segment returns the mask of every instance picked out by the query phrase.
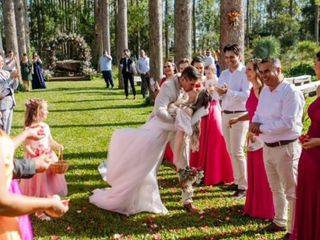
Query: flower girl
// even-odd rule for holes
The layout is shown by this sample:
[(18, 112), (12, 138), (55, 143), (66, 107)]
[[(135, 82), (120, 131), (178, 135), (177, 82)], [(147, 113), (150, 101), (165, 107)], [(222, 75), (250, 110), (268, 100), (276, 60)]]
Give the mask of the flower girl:
[[(24, 143), (25, 159), (32, 159), (44, 153), (50, 158), (53, 163), (58, 161), (58, 157), (53, 150), (54, 149), (61, 151), (63, 150), (63, 146), (55, 141), (51, 135), (50, 128), (44, 121), (47, 117), (48, 113), (47, 102), (41, 99), (32, 99), (27, 101), (25, 105), (26, 109), (25, 114), (25, 127), (35, 127), (40, 126), (42, 132), (45, 136), (39, 140), (27, 139)], [(46, 197), (56, 195), (63, 196), (67, 196), (67, 186), (66, 181), (64, 175), (60, 174), (53, 174), (49, 168), (46, 172), (42, 173), (37, 173), (33, 178), (29, 179), (23, 179), (20, 184), (21, 190), (24, 195), (40, 197)]]

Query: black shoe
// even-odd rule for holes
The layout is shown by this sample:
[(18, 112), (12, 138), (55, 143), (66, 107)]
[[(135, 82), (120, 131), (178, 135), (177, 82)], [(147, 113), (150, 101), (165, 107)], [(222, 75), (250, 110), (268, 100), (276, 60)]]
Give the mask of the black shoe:
[(272, 222), (273, 223), (270, 223), (266, 228), (265, 226), (264, 231), (273, 233), (275, 232), (286, 231), (286, 227), (283, 227), (279, 226)]
[(291, 234), (290, 233), (286, 233), (283, 238), (280, 239), (285, 240), (290, 240), (291, 236)]
[(231, 191), (237, 191), (238, 189), (238, 185), (233, 183), (233, 184), (226, 185), (222, 187), (224, 190)]
[(237, 199), (240, 199), (246, 196), (246, 190), (243, 190), (239, 189), (234, 193), (233, 197)]

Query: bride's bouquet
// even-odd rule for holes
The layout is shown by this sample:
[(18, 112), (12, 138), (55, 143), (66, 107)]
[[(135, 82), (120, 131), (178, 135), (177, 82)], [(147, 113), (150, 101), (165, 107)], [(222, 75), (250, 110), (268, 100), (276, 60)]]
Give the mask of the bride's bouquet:
[(185, 169), (181, 169), (178, 171), (180, 183), (183, 186), (181, 187), (186, 187), (191, 185), (196, 182), (198, 184), (200, 184), (201, 181), (204, 176), (204, 174), (203, 170), (194, 168), (195, 167), (186, 167)]

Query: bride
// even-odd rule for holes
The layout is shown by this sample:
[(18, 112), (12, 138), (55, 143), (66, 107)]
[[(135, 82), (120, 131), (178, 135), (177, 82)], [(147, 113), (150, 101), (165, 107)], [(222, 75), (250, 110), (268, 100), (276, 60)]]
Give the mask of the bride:
[[(156, 176), (166, 146), (169, 141), (173, 142), (175, 138), (175, 119), (169, 111), (169, 104), (177, 101), (182, 92), (188, 92), (194, 89), (199, 77), (197, 70), (193, 67), (187, 67), (182, 73), (181, 77), (168, 81), (162, 86), (156, 99), (154, 108), (150, 120), (145, 123), (142, 127), (135, 129), (121, 129), (114, 132), (111, 139), (107, 163), (108, 167), (106, 178), (111, 187), (103, 189), (95, 189), (90, 197), (90, 202), (100, 208), (127, 215), (135, 214), (141, 212), (149, 212), (166, 214), (168, 211), (161, 201), (159, 189)], [(182, 188), (182, 200), (186, 209), (190, 211), (196, 211), (192, 203), (192, 187), (191, 185), (186, 193)], [(189, 166), (188, 157), (189, 147), (185, 144), (181, 156), (175, 163), (178, 169), (184, 168)], [(207, 114), (204, 104), (199, 104), (199, 97), (195, 105), (198, 109), (189, 120), (194, 124), (204, 115)], [(186, 121), (186, 128), (188, 128), (188, 121)]]

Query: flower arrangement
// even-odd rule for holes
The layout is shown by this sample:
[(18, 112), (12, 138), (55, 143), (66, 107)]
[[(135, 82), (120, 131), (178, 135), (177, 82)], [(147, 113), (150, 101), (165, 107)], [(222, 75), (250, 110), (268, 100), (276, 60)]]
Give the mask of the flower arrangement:
[(194, 168), (195, 167), (186, 167), (185, 169), (181, 169), (178, 171), (180, 183), (182, 186), (183, 187), (187, 186), (188, 184), (192, 184), (191, 185), (196, 182), (197, 183), (199, 184), (204, 176), (203, 170)]
[(91, 66), (91, 49), (82, 36), (75, 34), (70, 34), (60, 33), (56, 38), (51, 40), (48, 45), (47, 49), (49, 57), (49, 66), (50, 70), (55, 70), (57, 60), (56, 55), (56, 51), (58, 46), (63, 45), (61, 44), (69, 43), (77, 48), (79, 52), (79, 59), (81, 62), (81, 70), (82, 74), (86, 75), (90, 74), (90, 75), (95, 73), (95, 71)]
[(233, 10), (235, 11), (232, 11), (227, 14), (229, 22), (229, 24), (233, 27), (237, 27), (239, 25), (240, 21), (239, 17), (241, 16), (240, 12)]

